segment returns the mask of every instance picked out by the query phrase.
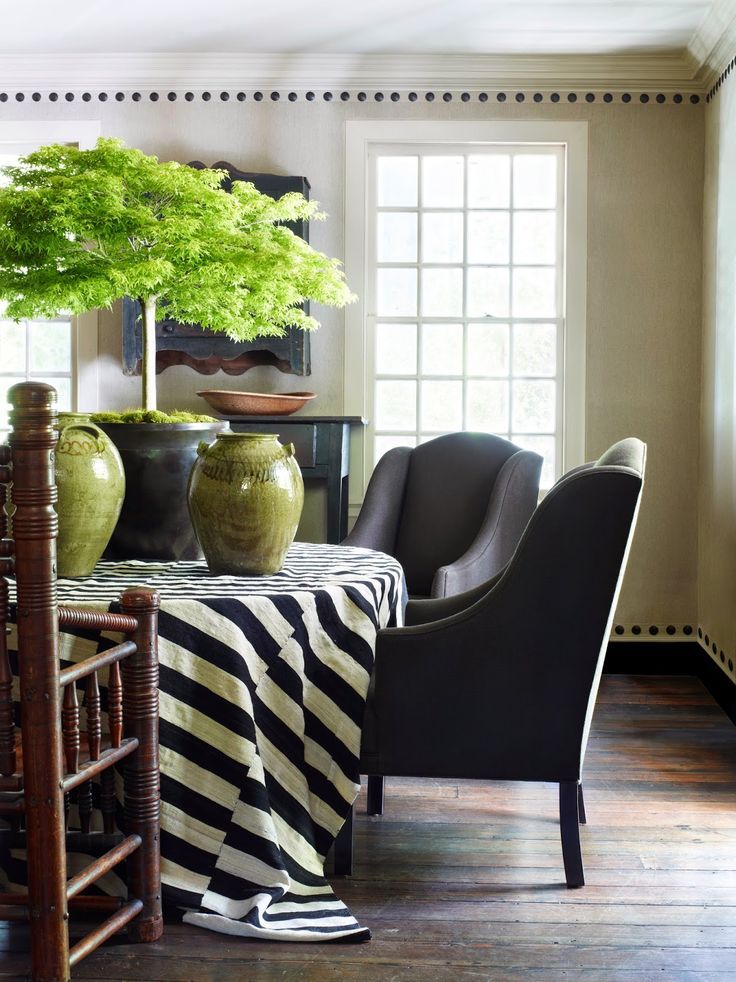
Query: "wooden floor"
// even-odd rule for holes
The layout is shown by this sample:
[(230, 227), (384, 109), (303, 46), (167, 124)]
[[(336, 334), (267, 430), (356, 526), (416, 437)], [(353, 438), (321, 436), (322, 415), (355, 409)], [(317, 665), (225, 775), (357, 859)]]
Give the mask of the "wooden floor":
[[(585, 766), (588, 824), (581, 832), (588, 885), (576, 891), (564, 887), (558, 831), (556, 786), (444, 781), (390, 781), (385, 816), (367, 819), (362, 796), (357, 815), (355, 877), (336, 882), (337, 891), (374, 938), (362, 946), (270, 943), (237, 940), (180, 924), (170, 924), (162, 942), (140, 948), (112, 942), (79, 965), (74, 979), (221, 982), (228, 980), (449, 980), (585, 979), (589, 982), (736, 979), (736, 729), (697, 680), (686, 677), (606, 676), (603, 681)], [(0, 926), (0, 978), (18, 978), (23, 940), (18, 927)]]

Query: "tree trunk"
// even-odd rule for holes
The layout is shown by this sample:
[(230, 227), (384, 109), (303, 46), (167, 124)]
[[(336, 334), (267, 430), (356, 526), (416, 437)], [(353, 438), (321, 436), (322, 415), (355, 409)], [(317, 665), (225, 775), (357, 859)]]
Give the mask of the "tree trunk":
[(149, 296), (142, 301), (143, 312), (142, 335), (142, 407), (146, 410), (157, 410), (156, 381), (156, 296)]

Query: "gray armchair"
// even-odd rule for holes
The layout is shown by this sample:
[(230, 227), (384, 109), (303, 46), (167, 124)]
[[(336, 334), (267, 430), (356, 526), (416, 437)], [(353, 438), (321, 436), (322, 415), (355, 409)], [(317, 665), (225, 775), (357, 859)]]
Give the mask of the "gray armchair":
[[(361, 774), (448, 777), (559, 782), (562, 849), (567, 886), (583, 886), (584, 878), (578, 824), (585, 821), (581, 779), (585, 749), (613, 615), (636, 520), (643, 483), (646, 447), (633, 437), (614, 445), (597, 462), (578, 468), (561, 478), (538, 506), (508, 566), (489, 582), (468, 592), (443, 599), (409, 601), (405, 627), (379, 631), (374, 673), (365, 713), (360, 764)], [(351, 854), (349, 827), (336, 849), (336, 872), (350, 872)]]
[(542, 458), (534, 452), (522, 450), (503, 438), (483, 433), (458, 432), (438, 437), (414, 448), (400, 447), (387, 452), (378, 463), (370, 480), (358, 520), (343, 544), (371, 548), (394, 555), (404, 568), (409, 596), (442, 597), (465, 591), (487, 580), (507, 564), (537, 503)]

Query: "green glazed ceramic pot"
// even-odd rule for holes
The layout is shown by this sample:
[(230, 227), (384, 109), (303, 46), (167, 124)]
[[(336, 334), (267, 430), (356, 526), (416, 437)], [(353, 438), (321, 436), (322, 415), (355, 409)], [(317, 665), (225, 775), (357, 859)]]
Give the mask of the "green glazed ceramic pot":
[(211, 572), (215, 574), (248, 575), (269, 575), (282, 569), (286, 553), (294, 538), (303, 505), (303, 480), (294, 456), (293, 445), (282, 446), (274, 433), (219, 433), (213, 445), (201, 444), (189, 481), (188, 500), (193, 525)]
[(125, 478), (120, 455), (111, 440), (84, 413), (59, 413), (59, 437), (55, 450), (55, 460), (58, 497), (56, 508), (59, 519), (59, 530), (57, 542), (57, 569), (59, 577), (79, 577), (91, 574), (109, 541), (119, 516), (125, 494)]

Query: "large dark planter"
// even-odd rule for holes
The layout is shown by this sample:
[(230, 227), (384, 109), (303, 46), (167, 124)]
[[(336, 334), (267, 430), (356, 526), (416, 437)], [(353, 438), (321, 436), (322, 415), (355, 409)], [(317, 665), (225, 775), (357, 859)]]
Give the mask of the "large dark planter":
[(102, 423), (98, 425), (111, 439), (120, 453), (125, 471), (126, 494), (119, 520), (103, 558), (115, 560), (139, 559), (165, 561), (198, 559), (203, 557), (190, 519), (187, 502), (187, 487), (189, 476), (197, 456), (199, 442), (213, 443), (218, 433), (228, 429), (229, 425), (225, 420), (211, 423)]

